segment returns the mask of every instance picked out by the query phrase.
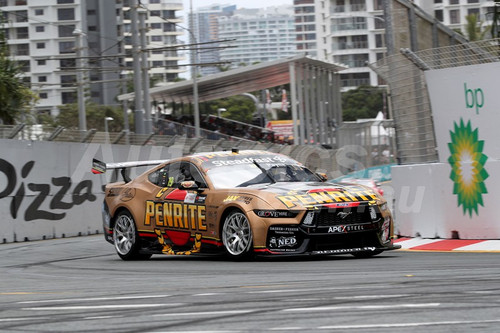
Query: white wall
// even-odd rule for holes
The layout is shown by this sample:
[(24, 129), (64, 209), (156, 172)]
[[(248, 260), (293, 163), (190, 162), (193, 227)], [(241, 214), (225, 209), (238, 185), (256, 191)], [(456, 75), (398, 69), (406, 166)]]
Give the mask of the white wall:
[[(130, 146), (48, 142), (34, 141), (0, 140), (0, 242), (7, 242), (65, 237), (102, 233), (101, 204), (103, 200), (102, 186), (110, 180), (111, 174), (95, 175), (90, 172), (93, 157), (107, 162), (130, 161), (148, 159), (165, 159), (182, 156), (182, 150), (157, 146)], [(146, 170), (143, 168), (132, 171), (132, 177)]]

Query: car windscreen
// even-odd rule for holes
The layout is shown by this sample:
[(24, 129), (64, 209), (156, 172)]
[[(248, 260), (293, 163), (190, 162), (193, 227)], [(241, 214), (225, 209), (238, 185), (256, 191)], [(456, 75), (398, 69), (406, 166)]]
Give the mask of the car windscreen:
[(207, 174), (215, 188), (227, 188), (244, 187), (261, 184), (281, 182), (298, 182), (319, 181), (319, 178), (309, 170), (300, 165), (291, 164), (257, 163), (250, 163), (252, 164), (230, 165), (216, 167), (208, 170)]

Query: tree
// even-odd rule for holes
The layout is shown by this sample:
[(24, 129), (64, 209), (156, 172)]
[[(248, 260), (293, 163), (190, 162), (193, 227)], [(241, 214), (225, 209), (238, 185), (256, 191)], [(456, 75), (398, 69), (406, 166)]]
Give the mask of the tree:
[[(109, 122), (109, 132), (118, 132), (123, 130), (123, 110), (118, 107), (99, 105), (93, 102), (86, 102), (86, 119), (88, 128), (96, 129), (98, 131), (104, 131), (104, 121), (105, 117), (111, 117), (115, 120)], [(74, 104), (66, 104), (59, 107), (60, 113), (56, 118), (54, 124), (56, 126), (61, 126), (67, 129), (75, 130), (79, 129), (78, 106), (75, 102)], [(133, 116), (129, 116), (129, 121), (132, 127)]]
[(227, 109), (221, 116), (225, 118), (251, 124), (254, 112), (255, 112), (255, 105), (252, 100), (247, 97), (241, 96), (231, 96), (233, 97), (224, 98), (208, 102), (206, 102), (206, 107), (211, 115), (212, 114), (217, 115), (217, 110), (221, 108)]
[(466, 27), (466, 35), (470, 42), (471, 41), (476, 41), (485, 39), (485, 37), (491, 30), (491, 26), (488, 26), (484, 28), (483, 27), (484, 22), (483, 21), (479, 21), (479, 18), (477, 14), (470, 14), (465, 17), (467, 22)]
[(369, 86), (359, 86), (358, 88), (342, 93), (342, 103), (343, 121), (353, 121), (360, 119), (375, 118), (378, 112), (383, 110), (384, 103), (383, 100), (383, 92), (380, 88)]
[(9, 49), (6, 41), (5, 30), (0, 26), (0, 120), (4, 123), (10, 125), (14, 124), (19, 116), (25, 112), (28, 112), (32, 102), (36, 101), (36, 96), (23, 82), (21, 77), (23, 73), (21, 68), (18, 63), (10, 58)]

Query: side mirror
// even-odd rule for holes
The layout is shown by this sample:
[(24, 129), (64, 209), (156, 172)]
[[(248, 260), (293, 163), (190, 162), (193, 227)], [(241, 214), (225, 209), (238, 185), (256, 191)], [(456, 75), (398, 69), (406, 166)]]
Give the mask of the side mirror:
[(321, 173), (317, 172), (316, 174), (320, 179), (322, 182), (326, 182), (327, 180), (328, 179), (326, 174), (325, 173)]

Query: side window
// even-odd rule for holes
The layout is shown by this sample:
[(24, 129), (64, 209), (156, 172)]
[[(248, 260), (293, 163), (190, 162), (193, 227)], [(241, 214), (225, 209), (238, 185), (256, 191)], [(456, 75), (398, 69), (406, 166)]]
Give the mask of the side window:
[(163, 187), (178, 187), (182, 181), (194, 180), (197, 183), (199, 187), (203, 188), (207, 187), (206, 183), (198, 169), (192, 164), (187, 162), (177, 162), (167, 165), (163, 168), (159, 169), (148, 176), (149, 181), (158, 186)]

